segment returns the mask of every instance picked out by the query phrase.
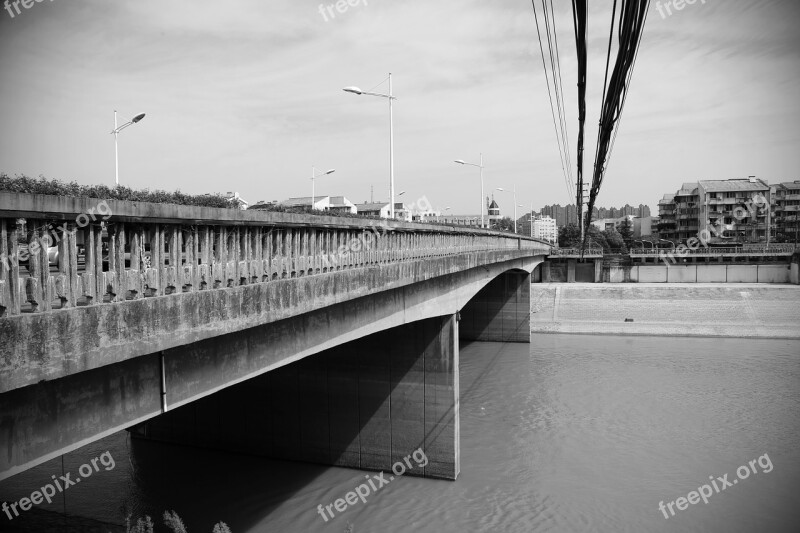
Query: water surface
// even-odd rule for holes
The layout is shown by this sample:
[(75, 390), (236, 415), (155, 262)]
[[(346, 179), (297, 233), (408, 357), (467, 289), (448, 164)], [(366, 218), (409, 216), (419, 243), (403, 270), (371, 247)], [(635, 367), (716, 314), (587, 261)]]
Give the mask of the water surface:
[[(612, 532), (796, 532), (800, 526), (800, 502), (796, 492), (800, 474), (800, 341), (550, 335), (536, 335), (532, 345), (488, 343), (464, 344), (461, 353), (461, 473), (456, 483), (401, 477), (326, 523), (317, 512), (317, 506), (332, 503), (363, 482), (365, 472), (287, 462), (131, 440), (123, 432), (64, 457), (66, 472), (109, 449), (118, 463), (112, 471), (97, 472), (52, 508), (116, 523), (125, 512), (159, 514), (165, 509), (174, 509), (186, 520), (190, 533), (210, 531), (216, 521), (225, 520), (235, 533), (332, 531), (447, 532), (562, 532), (583, 531)], [(738, 467), (767, 454), (773, 471), (755, 474), (666, 520), (657, 505), (670, 502), (725, 474), (733, 481)], [(10, 480), (0, 490), (0, 499), (16, 500), (62, 469), (60, 459)]]

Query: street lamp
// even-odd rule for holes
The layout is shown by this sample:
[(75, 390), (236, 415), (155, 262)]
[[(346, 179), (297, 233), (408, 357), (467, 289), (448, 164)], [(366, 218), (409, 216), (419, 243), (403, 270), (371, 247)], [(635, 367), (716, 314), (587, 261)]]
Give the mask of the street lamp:
[(531, 202), (530, 219), (530, 237), (533, 238), (534, 234), (533, 229), (534, 215), (533, 206), (533, 202)]
[(514, 202), (514, 232), (516, 235), (517, 231), (517, 215), (516, 217), (517, 209), (517, 204), (516, 195), (515, 184), (513, 190), (514, 191), (508, 191), (503, 188), (497, 188), (496, 190), (503, 192), (513, 192)]
[(398, 99), (392, 93), (392, 74), (389, 73), (388, 81), (389, 83), (389, 94), (376, 93), (367, 91), (363, 91), (357, 87), (353, 86), (345, 87), (342, 91), (353, 93), (359, 95), (367, 95), (387, 98), (389, 102), (390, 128), (390, 151), (389, 155), (390, 169), (390, 182), (389, 186), (390, 200), (390, 216), (393, 220), (395, 216), (394, 209), (394, 177), (393, 154), (393, 121), (392, 100)]
[(110, 132), (110, 133), (115, 135), (115, 182), (118, 187), (119, 183), (118, 160), (118, 144), (117, 140), (119, 132), (120, 132), (127, 127), (140, 121), (145, 117), (145, 114), (143, 113), (137, 115), (131, 120), (120, 126), (117, 125), (117, 111), (114, 109), (115, 129)]
[(484, 221), (484, 214), (485, 210), (484, 197), (484, 191), (483, 168), (484, 170), (482, 154), (481, 152), (480, 157), (480, 164), (468, 163), (462, 160), (455, 160), (455, 163), (463, 165), (474, 166), (480, 168), (481, 194), (480, 202), (481, 224), (481, 228), (485, 228)]
[[(311, 209), (314, 210), (315, 200), (315, 180), (317, 179), (316, 170), (314, 166), (312, 166), (312, 178), (311, 176), (312, 187)], [(335, 169), (330, 169), (318, 177), (321, 177), (325, 175), (329, 175), (335, 172)]]

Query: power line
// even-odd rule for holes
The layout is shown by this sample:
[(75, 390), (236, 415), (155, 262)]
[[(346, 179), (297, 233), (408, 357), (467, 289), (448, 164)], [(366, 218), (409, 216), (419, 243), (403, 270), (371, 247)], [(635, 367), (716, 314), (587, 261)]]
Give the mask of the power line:
[[(536, 6), (536, 0), (532, 0), (538, 38), (548, 94), (559, 153), (563, 174), (568, 195), (571, 199), (573, 196), (571, 173), (569, 170), (569, 157), (567, 151), (566, 138), (563, 131), (559, 126), (564, 124), (563, 117), (563, 107), (560, 103), (560, 92), (556, 94), (557, 103), (554, 106), (553, 97), (553, 91), (557, 91), (555, 75), (556, 77), (556, 71), (554, 66), (553, 70), (553, 89), (551, 92), (550, 81), (545, 54)], [(553, 50), (552, 43), (550, 36), (549, 23), (547, 22), (545, 0), (542, 0), (543, 10), (545, 13), (545, 21), (548, 38), (548, 54), (551, 59), (551, 65), (554, 65)], [(555, 111), (558, 107), (558, 113)]]
[(578, 213), (578, 224), (583, 228), (582, 222), (583, 210), (583, 196), (584, 192), (583, 179), (584, 140), (585, 130), (586, 106), (585, 102), (587, 65), (587, 5), (586, 0), (572, 0), (573, 18), (577, 56), (578, 56), (578, 103), (579, 129), (577, 147), (577, 188), (576, 205)]
[(545, 26), (547, 31), (550, 54), (551, 66), (553, 77), (560, 124), (563, 142), (565, 149), (565, 157), (568, 163), (567, 168), (570, 186), (574, 180), (570, 163), (571, 159), (571, 155), (569, 147), (569, 136), (565, 114), (566, 107), (564, 102), (563, 87), (560, 65), (560, 58), (557, 35), (555, 24), (555, 18), (552, 1), (550, 0), (550, 18), (552, 21), (552, 35), (550, 29), (550, 25), (547, 14), (547, 8), (546, 4), (543, 0), (543, 5), (545, 17)]
[[(587, 212), (591, 214), (601, 186), (618, 130), (618, 126), (630, 86), (633, 71), (640, 47), (650, 1), (646, 0), (621, 0), (618, 28), (618, 50), (613, 72), (609, 81), (608, 76), (611, 42), (610, 37), (606, 73), (606, 79), (599, 127), (593, 176)], [(592, 216), (588, 216), (584, 222), (585, 233), (587, 233)], [(613, 36), (617, 0), (615, 0), (611, 34)]]

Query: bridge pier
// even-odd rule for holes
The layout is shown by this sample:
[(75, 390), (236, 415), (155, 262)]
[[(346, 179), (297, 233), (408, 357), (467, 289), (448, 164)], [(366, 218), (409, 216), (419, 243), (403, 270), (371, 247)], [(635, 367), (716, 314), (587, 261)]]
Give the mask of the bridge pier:
[[(144, 438), (256, 454), (279, 459), (303, 461), (371, 470), (399, 471), (401, 463), (406, 475), (455, 480), (460, 470), (459, 434), (458, 323), (455, 314), (407, 324), (355, 340), (277, 369), (163, 414), (136, 427), (133, 434)], [(418, 461), (403, 461), (420, 448), (428, 461), (423, 467)]]
[[(530, 343), (531, 327), (530, 321), (531, 309), (531, 275), (524, 271), (515, 270), (500, 275), (479, 291), (461, 311), (461, 339), (488, 342), (509, 342)], [(545, 274), (549, 277), (549, 265), (545, 263)]]

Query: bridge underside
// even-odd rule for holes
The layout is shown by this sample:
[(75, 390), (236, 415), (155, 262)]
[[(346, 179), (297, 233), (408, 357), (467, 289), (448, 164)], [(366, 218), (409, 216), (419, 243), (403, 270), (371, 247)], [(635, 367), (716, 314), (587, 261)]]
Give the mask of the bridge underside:
[(135, 433), (158, 439), (261, 454), (266, 456), (369, 469), (390, 469), (395, 462), (422, 448), (429, 465), (406, 474), (455, 480), (459, 472), (458, 379), (458, 339), (516, 342), (530, 342), (530, 273), (542, 258), (529, 258), (488, 265), (316, 309), (302, 315), (135, 358), (0, 394), (0, 441), (9, 444), (0, 456), (0, 480), (122, 429), (138, 426)]

